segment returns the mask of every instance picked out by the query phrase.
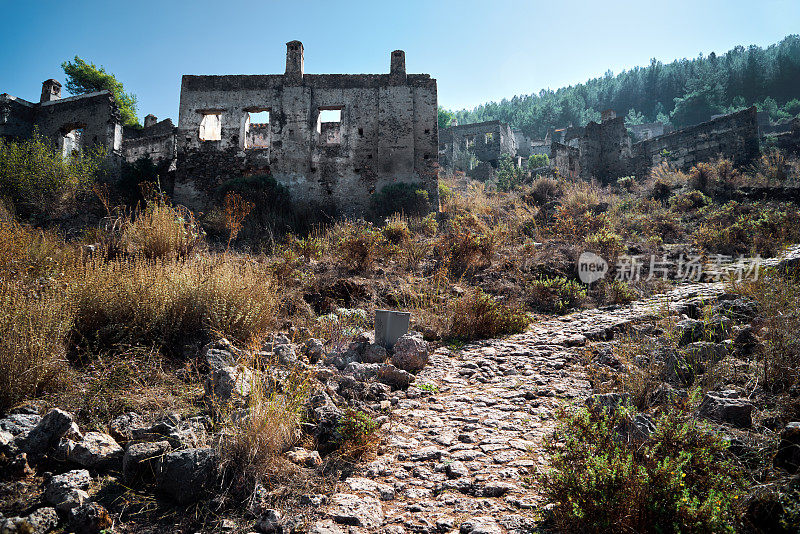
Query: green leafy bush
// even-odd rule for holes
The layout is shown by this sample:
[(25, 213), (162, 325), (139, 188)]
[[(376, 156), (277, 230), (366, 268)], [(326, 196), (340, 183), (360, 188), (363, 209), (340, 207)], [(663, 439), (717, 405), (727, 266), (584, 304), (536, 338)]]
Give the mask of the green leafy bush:
[(105, 160), (105, 152), (99, 146), (66, 156), (46, 138), (35, 131), (30, 139), (17, 142), (0, 139), (0, 194), (12, 203), (20, 215), (27, 217), (34, 215), (49, 216), (64, 209), (78, 194), (89, 190), (94, 182), (102, 173)]
[(552, 457), (550, 468), (537, 476), (540, 487), (548, 502), (555, 503), (554, 518), (560, 531), (593, 533), (634, 532), (645, 534), (736, 532), (737, 504), (742, 494), (743, 475), (730, 459), (723, 440), (686, 413), (676, 410), (666, 412), (655, 420), (655, 432), (645, 441), (623, 439), (621, 430), (630, 426), (630, 415), (620, 411), (593, 416), (585, 408), (570, 412), (563, 410), (558, 414), (559, 426), (544, 448)]
[(423, 216), (431, 211), (431, 204), (428, 192), (422, 183), (399, 183), (387, 185), (371, 197), (371, 210), (374, 216), (381, 218), (397, 213), (407, 216)]
[(581, 283), (564, 277), (555, 277), (551, 278), (543, 278), (533, 281), (528, 287), (528, 300), (533, 308), (545, 312), (563, 313), (585, 302), (587, 298), (587, 290)]
[(535, 169), (548, 166), (550, 162), (547, 154), (532, 154), (529, 158), (527, 164), (528, 169)]

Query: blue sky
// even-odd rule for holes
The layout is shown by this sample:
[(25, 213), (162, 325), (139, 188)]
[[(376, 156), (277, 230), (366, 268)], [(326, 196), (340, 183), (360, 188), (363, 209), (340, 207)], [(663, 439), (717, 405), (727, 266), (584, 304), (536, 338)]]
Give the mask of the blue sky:
[(572, 0), (566, 2), (501, 0), (419, 1), (388, 2), (384, 1), (219, 0), (114, 2), (104, 1), (41, 2), (0, 0), (4, 21), (0, 39), (0, 91), (31, 100), (38, 100), (41, 82), (48, 78), (65, 79), (59, 64), (77, 54), (113, 72), (139, 99), (139, 117), (151, 113), (176, 120), (181, 74), (229, 74), (282, 73), (285, 65), (285, 43), (296, 38), (304, 43), (306, 73), (388, 73), (390, 51), (405, 49), (408, 72), (428, 73), (438, 79), (440, 105), (455, 109), (581, 82), (604, 73), (647, 64), (652, 56), (664, 62), (714, 51), (720, 54), (738, 44), (766, 46), (800, 30), (800, 0), (702, 0), (665, 2)]

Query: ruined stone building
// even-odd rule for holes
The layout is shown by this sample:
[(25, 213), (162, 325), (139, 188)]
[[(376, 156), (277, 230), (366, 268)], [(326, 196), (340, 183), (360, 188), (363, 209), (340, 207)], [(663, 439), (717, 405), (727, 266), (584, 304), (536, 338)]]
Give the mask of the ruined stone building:
[(132, 162), (144, 157), (150, 157), (155, 163), (166, 162), (167, 167), (174, 166), (176, 130), (169, 119), (160, 122), (152, 115), (146, 116), (144, 129), (123, 127), (118, 107), (110, 91), (103, 91), (61, 98), (61, 82), (51, 79), (43, 82), (40, 102), (34, 103), (4, 93), (0, 95), (0, 137), (18, 140), (31, 138), (35, 130), (66, 155), (83, 152), (97, 145), (106, 151), (112, 177), (117, 174), (123, 161)]
[(637, 142), (649, 139), (663, 135), (672, 131), (672, 128), (659, 121), (648, 123), (644, 123), (636, 125), (630, 125), (628, 128), (632, 136), (633, 142)]
[(500, 121), (491, 121), (453, 126), (443, 130), (440, 134), (438, 152), (440, 165), (446, 169), (466, 172), (471, 170), (479, 164), (484, 163), (496, 168), (501, 157), (505, 155), (517, 156), (517, 145), (515, 136), (508, 124)]
[(215, 191), (228, 181), (243, 176), (269, 174), (286, 187), (298, 203), (321, 206), (345, 215), (362, 215), (369, 206), (371, 195), (392, 184), (422, 184), (435, 207), (438, 203), (438, 163), (437, 83), (428, 74), (406, 74), (404, 51), (398, 50), (391, 53), (389, 74), (308, 74), (304, 72), (304, 48), (298, 40), (287, 43), (285, 74), (261, 75), (186, 75), (182, 77), (177, 139), (177, 167), (174, 194), (175, 200), (197, 210), (205, 209)]
[(722, 116), (700, 124), (633, 143), (627, 131), (622, 117), (617, 117), (611, 112), (604, 112), (601, 123), (589, 122), (575, 143), (552, 142), (551, 157), (553, 164), (563, 175), (587, 178), (593, 177), (605, 183), (629, 175), (643, 176), (655, 165), (665, 162), (679, 169), (686, 169), (698, 162), (711, 160), (719, 156), (727, 158), (739, 165), (748, 163), (759, 155), (759, 138), (755, 107)]
[(80, 152), (95, 145), (103, 147), (112, 159), (122, 159), (123, 128), (118, 109), (110, 92), (104, 91), (81, 95), (61, 98), (61, 84), (53, 79), (43, 81), (40, 101), (35, 103), (4, 93), (0, 95), (0, 137), (16, 139), (30, 138), (35, 130), (48, 139), (66, 155), (76, 151)]

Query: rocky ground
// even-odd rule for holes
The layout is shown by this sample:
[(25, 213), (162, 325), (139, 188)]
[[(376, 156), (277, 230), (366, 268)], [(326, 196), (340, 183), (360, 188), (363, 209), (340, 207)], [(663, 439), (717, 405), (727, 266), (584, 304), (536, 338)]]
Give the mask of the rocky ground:
[(626, 306), (590, 310), (540, 322), (526, 333), (464, 347), (458, 351), (439, 349), (392, 411), (392, 420), (387, 430), (386, 443), (377, 458), (365, 465), (339, 485), (338, 492), (328, 499), (320, 521), (310, 530), (317, 533), (364, 532), (441, 532), (480, 533), (529, 532), (541, 517), (541, 503), (535, 487), (525, 482), (531, 470), (546, 464), (546, 459), (536, 453), (543, 438), (553, 429), (553, 412), (560, 403), (583, 402), (592, 392), (583, 365), (587, 342), (608, 340), (634, 323), (661, 314), (667, 306), (675, 313), (714, 299), (723, 292), (722, 284), (694, 284)]

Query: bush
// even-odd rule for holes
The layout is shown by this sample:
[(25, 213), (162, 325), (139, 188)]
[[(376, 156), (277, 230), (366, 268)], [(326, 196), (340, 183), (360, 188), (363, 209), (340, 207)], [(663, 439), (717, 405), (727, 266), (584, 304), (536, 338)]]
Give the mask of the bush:
[(410, 217), (417, 216), (424, 216), (432, 210), (428, 192), (422, 183), (397, 183), (385, 186), (377, 193), (372, 196), (371, 203), (371, 212), (375, 217), (383, 218), (396, 213)]
[(710, 198), (700, 191), (695, 190), (682, 193), (671, 199), (671, 204), (672, 208), (680, 212), (685, 212), (692, 211), (709, 204), (710, 202)]
[(553, 178), (543, 176), (541, 177), (537, 177), (532, 183), (530, 195), (536, 204), (544, 204), (557, 198), (563, 194), (563, 187), (560, 181)]
[(387, 220), (383, 230), (384, 237), (391, 243), (397, 245), (405, 242), (411, 239), (412, 235), (409, 229), (409, 225), (404, 217), (398, 215), (394, 215)]
[(528, 158), (527, 167), (529, 169), (535, 169), (543, 167), (549, 166), (550, 162), (549, 158), (547, 154), (533, 154)]
[(689, 186), (704, 193), (708, 193), (711, 189), (717, 178), (715, 166), (709, 163), (699, 162), (689, 170)]
[(742, 494), (743, 476), (729, 459), (725, 442), (686, 413), (674, 409), (655, 419), (655, 431), (647, 441), (630, 443), (621, 437), (620, 430), (630, 426), (630, 415), (617, 411), (594, 417), (584, 408), (571, 413), (563, 410), (558, 414), (559, 426), (544, 448), (551, 456), (551, 467), (537, 477), (546, 500), (555, 504), (553, 515), (559, 531), (596, 533), (617, 532), (658, 533), (712, 533), (736, 531), (738, 502)]
[(497, 186), (499, 190), (507, 192), (513, 190), (521, 184), (525, 175), (522, 169), (517, 166), (516, 162), (512, 156), (506, 154), (501, 157), (496, 173), (497, 177)]
[(97, 147), (66, 157), (45, 138), (35, 131), (30, 139), (18, 142), (0, 139), (0, 190), (5, 197), (12, 202), (18, 213), (25, 217), (34, 216), (50, 217), (64, 211), (79, 193), (88, 191), (102, 172), (105, 160), (105, 153), (101, 148)]
[(755, 253), (765, 256), (773, 256), (786, 244), (794, 243), (800, 240), (800, 212), (795, 206), (788, 204), (774, 205), (754, 203), (746, 204), (732, 201), (712, 210), (710, 206), (704, 209), (705, 220), (696, 231), (694, 237), (695, 244), (702, 249), (710, 252), (735, 256), (740, 254)]
[(379, 255), (385, 248), (386, 241), (381, 231), (373, 227), (370, 223), (360, 222), (346, 222), (338, 225), (333, 229), (334, 243), (340, 259), (349, 268), (365, 271), (370, 269)]
[(609, 304), (626, 304), (631, 302), (638, 297), (637, 293), (633, 290), (627, 282), (620, 280), (604, 280), (602, 287), (605, 296), (604, 301)]
[(67, 274), (67, 279), (71, 286), (70, 298), (75, 310), (74, 329), (77, 341), (109, 347), (121, 343), (139, 345), (156, 345), (171, 350), (179, 350), (184, 342), (206, 337), (213, 331), (235, 340), (246, 341), (262, 335), (275, 324), (275, 315), (279, 302), (271, 275), (266, 268), (253, 262), (223, 257), (217, 260), (200, 257), (180, 262), (153, 261), (142, 258), (132, 258), (123, 263), (108, 262), (96, 257)]
[(527, 288), (528, 301), (534, 309), (544, 312), (564, 313), (584, 303), (587, 298), (587, 290), (581, 283), (564, 277), (555, 277), (553, 278), (544, 278), (531, 282)]
[(360, 458), (375, 442), (377, 435), (378, 425), (369, 414), (360, 410), (352, 409), (347, 409), (341, 418), (336, 429), (336, 433), (343, 456), (355, 459)]
[(498, 336), (523, 332), (531, 322), (530, 318), (521, 308), (508, 306), (500, 303), (479, 289), (471, 292), (456, 300), (451, 302), (447, 311), (448, 315), (449, 327), (445, 337), (456, 340), (465, 341), (498, 337)]
[(448, 268), (454, 276), (460, 276), (471, 269), (475, 269), (489, 265), (498, 244), (499, 234), (499, 229), (493, 229), (476, 216), (467, 214), (454, 217), (450, 222), (450, 231), (439, 239), (438, 247), (442, 257), (446, 259)]
[(49, 289), (37, 292), (30, 291), (17, 282), (0, 280), (0, 413), (22, 401), (52, 389), (64, 381), (67, 371), (64, 344), (72, 323), (72, 310), (58, 289)]
[(190, 211), (180, 206), (172, 206), (165, 197), (159, 195), (148, 201), (144, 209), (138, 211), (134, 219), (115, 224), (115, 228), (121, 226), (120, 249), (130, 255), (141, 255), (149, 259), (166, 258), (182, 258), (193, 252), (203, 241), (204, 232)]
[(624, 251), (624, 243), (622, 237), (618, 234), (613, 232), (607, 228), (602, 228), (601, 230), (588, 236), (586, 240), (586, 245), (613, 264), (619, 255)]

